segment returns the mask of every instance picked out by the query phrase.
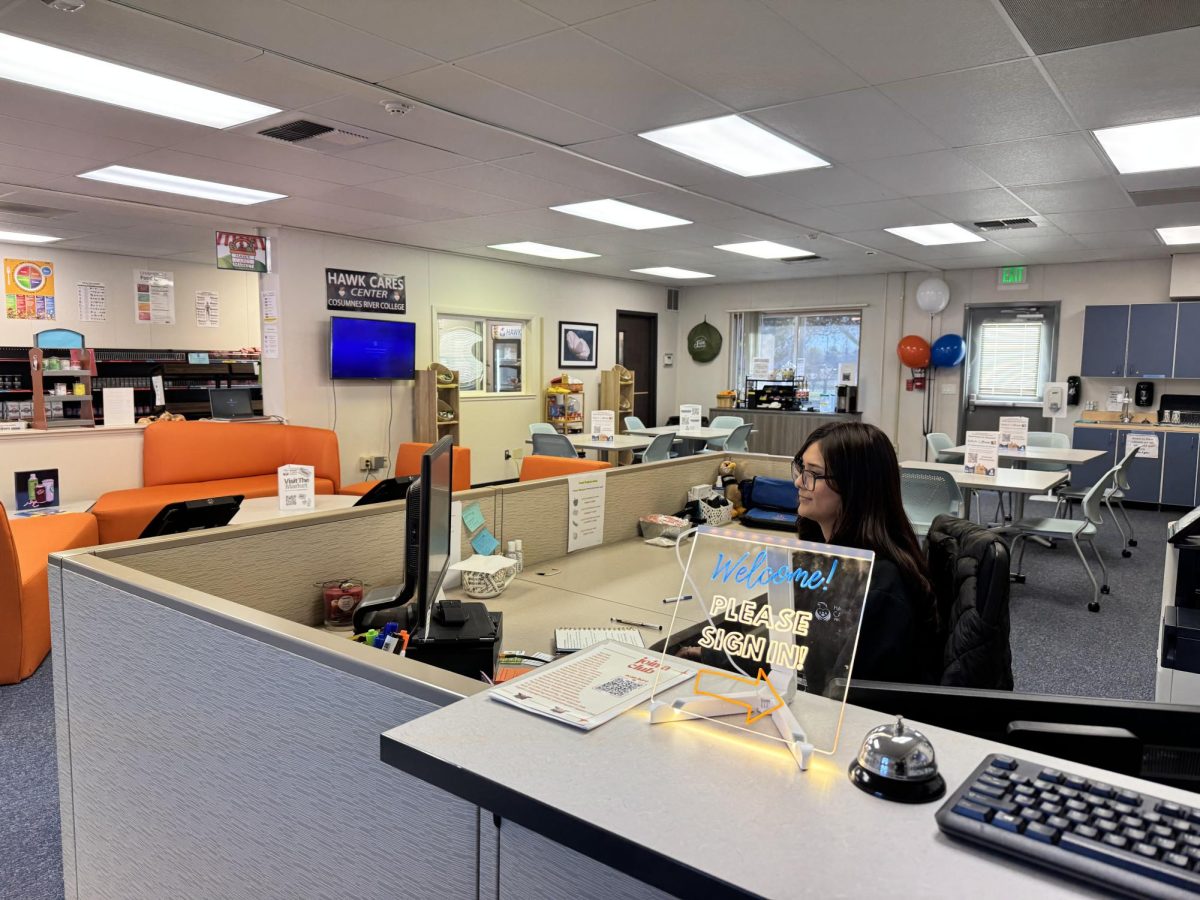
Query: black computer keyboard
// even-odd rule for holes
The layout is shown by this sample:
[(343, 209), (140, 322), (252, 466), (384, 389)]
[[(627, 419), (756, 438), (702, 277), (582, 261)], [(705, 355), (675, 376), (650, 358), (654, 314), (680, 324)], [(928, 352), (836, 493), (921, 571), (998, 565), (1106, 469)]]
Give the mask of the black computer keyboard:
[(1010, 757), (995, 755), (987, 757), (936, 813), (937, 824), (945, 833), (1056, 871), (1093, 882), (1106, 889), (1146, 897), (1182, 897), (1200, 895), (1200, 808), (1188, 807)]

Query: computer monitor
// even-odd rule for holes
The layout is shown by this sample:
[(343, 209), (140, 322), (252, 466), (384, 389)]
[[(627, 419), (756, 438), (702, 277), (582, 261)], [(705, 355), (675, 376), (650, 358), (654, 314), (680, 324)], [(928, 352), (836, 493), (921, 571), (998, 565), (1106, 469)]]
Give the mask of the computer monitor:
[(251, 418), (255, 416), (252, 406), (251, 390), (247, 388), (230, 388), (226, 389), (209, 389), (210, 414), (212, 419), (228, 419)]
[(138, 538), (146, 538), (224, 526), (235, 516), (245, 495), (232, 495), (172, 503), (163, 507), (146, 526)]
[(1200, 789), (1200, 707), (1173, 704), (880, 682), (851, 680), (847, 702), (893, 716), (898, 715), (978, 737), (1193, 791)]
[(405, 499), (409, 489), (417, 477), (409, 475), (383, 479), (377, 482), (355, 502), (354, 507), (370, 505), (398, 500)]
[(419, 476), (408, 486), (405, 531), (405, 574), (403, 584), (381, 597), (365, 599), (355, 612), (353, 625), (355, 633), (362, 633), (377, 623), (397, 620), (419, 640), (429, 631), (430, 617), (437, 602), (449, 563), (451, 494), (453, 477), (453, 440), (445, 436), (422, 455)]

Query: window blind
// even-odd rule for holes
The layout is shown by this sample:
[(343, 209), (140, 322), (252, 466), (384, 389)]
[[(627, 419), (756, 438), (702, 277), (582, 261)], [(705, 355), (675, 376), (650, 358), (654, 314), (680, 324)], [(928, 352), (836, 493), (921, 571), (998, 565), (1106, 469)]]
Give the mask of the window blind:
[(991, 321), (981, 325), (979, 337), (980, 344), (977, 395), (979, 399), (1040, 400), (1041, 369), (1044, 323), (1040, 321)]

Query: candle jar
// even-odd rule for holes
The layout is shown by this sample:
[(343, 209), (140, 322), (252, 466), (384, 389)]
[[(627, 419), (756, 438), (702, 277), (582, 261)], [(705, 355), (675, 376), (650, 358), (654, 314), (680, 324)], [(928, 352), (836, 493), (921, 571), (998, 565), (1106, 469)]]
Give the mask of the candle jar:
[(73, 385), (73, 394), (76, 396), (86, 396), (86, 388), (85, 384), (81, 382), (78, 382)]
[(327, 627), (341, 629), (348, 629), (352, 627), (354, 613), (364, 596), (365, 583), (358, 579), (339, 579), (317, 583), (320, 589), (324, 613), (324, 622)]

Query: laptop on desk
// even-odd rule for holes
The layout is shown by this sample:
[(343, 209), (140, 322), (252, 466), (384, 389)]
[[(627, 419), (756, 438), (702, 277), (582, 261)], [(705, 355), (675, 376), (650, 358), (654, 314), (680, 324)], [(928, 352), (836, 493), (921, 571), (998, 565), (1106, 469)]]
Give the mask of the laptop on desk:
[(226, 389), (209, 389), (210, 419), (217, 422), (271, 422), (272, 418), (255, 414), (252, 407), (251, 390), (247, 388), (230, 388)]

